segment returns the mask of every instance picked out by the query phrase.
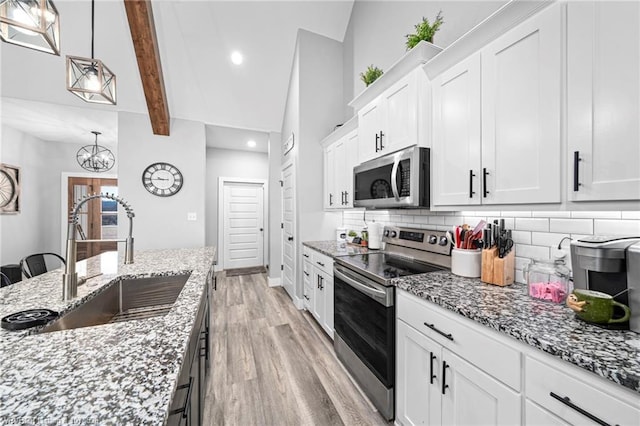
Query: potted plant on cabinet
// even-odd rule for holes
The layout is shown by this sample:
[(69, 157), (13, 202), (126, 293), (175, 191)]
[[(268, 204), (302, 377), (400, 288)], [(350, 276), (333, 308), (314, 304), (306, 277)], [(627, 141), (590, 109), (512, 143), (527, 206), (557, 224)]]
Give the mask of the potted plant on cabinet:
[(440, 28), (440, 27), (444, 22), (442, 15), (442, 11), (440, 10), (432, 24), (427, 18), (423, 17), (421, 22), (415, 25), (415, 34), (406, 34), (406, 44), (407, 50), (410, 50), (423, 40), (430, 43), (433, 43), (433, 38), (435, 34)]
[(381, 69), (373, 66), (375, 65), (370, 65), (365, 72), (360, 74), (361, 80), (366, 84), (364, 85), (369, 86), (371, 84), (377, 79), (384, 73)]

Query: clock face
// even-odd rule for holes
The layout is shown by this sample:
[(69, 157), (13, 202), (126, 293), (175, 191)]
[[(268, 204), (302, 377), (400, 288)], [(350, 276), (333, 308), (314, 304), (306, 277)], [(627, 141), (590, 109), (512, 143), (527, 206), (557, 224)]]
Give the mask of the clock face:
[(0, 166), (0, 214), (13, 213), (20, 213), (20, 186), (21, 176), (20, 167), (12, 166), (2, 163)]
[(16, 184), (12, 176), (8, 172), (4, 170), (0, 170), (0, 207), (4, 207), (11, 203), (14, 198), (16, 194)]
[(147, 167), (143, 173), (142, 178), (142, 182), (145, 188), (153, 195), (166, 197), (174, 195), (181, 189), (183, 182), (183, 177), (181, 172), (174, 166), (168, 163), (158, 162)]

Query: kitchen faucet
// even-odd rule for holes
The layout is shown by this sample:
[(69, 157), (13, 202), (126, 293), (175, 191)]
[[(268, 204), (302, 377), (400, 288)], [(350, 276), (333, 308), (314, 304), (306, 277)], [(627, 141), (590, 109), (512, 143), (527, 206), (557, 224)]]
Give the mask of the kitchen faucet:
[(95, 193), (79, 199), (72, 210), (68, 230), (66, 249), (66, 256), (65, 271), (63, 275), (63, 300), (70, 300), (77, 296), (78, 279), (76, 269), (77, 250), (76, 229), (78, 222), (78, 213), (83, 205), (92, 199), (103, 198), (114, 200), (123, 206), (129, 219), (129, 230), (127, 238), (121, 239), (108, 239), (80, 240), (84, 242), (125, 242), (125, 258), (124, 263), (129, 264), (133, 263), (133, 239), (132, 234), (134, 213), (132, 207), (121, 198), (113, 194), (105, 193)]

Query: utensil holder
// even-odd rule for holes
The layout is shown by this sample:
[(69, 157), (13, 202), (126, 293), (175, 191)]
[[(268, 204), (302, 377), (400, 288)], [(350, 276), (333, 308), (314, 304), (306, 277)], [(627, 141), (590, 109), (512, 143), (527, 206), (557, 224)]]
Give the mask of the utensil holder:
[(501, 286), (509, 285), (514, 283), (515, 275), (515, 251), (511, 250), (507, 255), (502, 258), (499, 257), (497, 247), (482, 250), (482, 264), (481, 281), (490, 284)]
[(451, 272), (456, 275), (471, 278), (479, 278), (481, 274), (482, 254), (482, 250), (457, 249), (453, 249), (451, 255)]

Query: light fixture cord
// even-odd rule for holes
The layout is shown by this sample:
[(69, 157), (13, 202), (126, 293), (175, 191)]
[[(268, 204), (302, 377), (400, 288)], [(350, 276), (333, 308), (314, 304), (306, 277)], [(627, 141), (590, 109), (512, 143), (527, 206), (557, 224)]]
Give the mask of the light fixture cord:
[(94, 59), (94, 18), (95, 14), (94, 12), (95, 0), (92, 0), (92, 4), (91, 21), (91, 30), (92, 34), (91, 39), (91, 58)]

